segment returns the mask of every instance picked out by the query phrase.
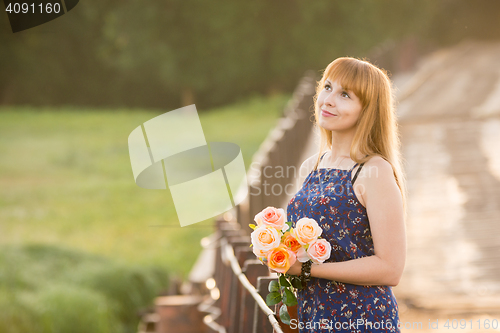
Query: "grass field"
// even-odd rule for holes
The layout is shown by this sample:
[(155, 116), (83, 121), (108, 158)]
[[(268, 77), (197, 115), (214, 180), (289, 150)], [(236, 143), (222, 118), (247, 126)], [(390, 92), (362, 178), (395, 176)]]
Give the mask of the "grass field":
[[(200, 250), (199, 240), (213, 231), (212, 220), (181, 228), (168, 190), (148, 190), (140, 188), (134, 183), (128, 153), (127, 140), (130, 132), (144, 122), (169, 110), (106, 110), (63, 108), (34, 109), (29, 107), (0, 107), (0, 252), (0, 288), (0, 313), (7, 302), (21, 301), (28, 290), (41, 299), (65, 300), (66, 294), (78, 300), (84, 308), (93, 309), (92, 303), (103, 294), (93, 293), (97, 276), (117, 277), (111, 267), (148, 280), (148, 272), (158, 278), (165, 272), (186, 277)], [(281, 95), (265, 99), (257, 97), (231, 106), (209, 110), (198, 110), (207, 141), (233, 141), (241, 147), (247, 169), (253, 155), (269, 131), (276, 123), (289, 97)], [(51, 262), (68, 257), (82, 258), (73, 264), (55, 265), (58, 279), (52, 279), (48, 268)], [(42, 283), (25, 282), (22, 277), (31, 274), (52, 281), (51, 288)], [(104, 318), (99, 332), (114, 332)], [(5, 311), (0, 321), (17, 320)], [(121, 283), (123, 289), (135, 287), (125, 279)], [(156, 281), (150, 280), (148, 292), (158, 287)], [(89, 294), (80, 294), (79, 283), (84, 285)], [(105, 308), (95, 316), (109, 317)], [(37, 257), (38, 251), (49, 255)], [(144, 304), (143, 299), (130, 304)], [(68, 308), (62, 300), (60, 308)], [(97, 274), (104, 269), (107, 274)], [(139, 274), (140, 267), (146, 268)], [(120, 316), (110, 310), (112, 315)]]

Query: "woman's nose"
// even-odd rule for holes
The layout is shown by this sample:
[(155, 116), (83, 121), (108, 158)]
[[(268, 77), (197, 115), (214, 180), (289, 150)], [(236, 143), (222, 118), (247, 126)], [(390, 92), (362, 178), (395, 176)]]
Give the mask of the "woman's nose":
[(334, 96), (334, 94), (333, 93), (329, 93), (325, 98), (324, 100), (324, 104), (328, 106), (332, 106), (335, 105)]

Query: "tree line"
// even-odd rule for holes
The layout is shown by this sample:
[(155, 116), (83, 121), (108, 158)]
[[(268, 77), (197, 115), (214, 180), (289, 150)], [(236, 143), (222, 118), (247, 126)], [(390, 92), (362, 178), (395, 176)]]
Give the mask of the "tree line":
[(320, 70), (336, 57), (346, 55), (360, 57), (371, 55), (379, 45), (394, 45), (411, 36), (425, 49), (440, 47), (457, 42), (464, 38), (497, 39), (500, 33), (500, 2), (493, 0), (348, 0), (255, 0), (251, 1), (219, 0), (165, 0), (161, 1), (115, 0), (85, 0), (64, 16), (43, 25), (13, 35), (6, 14), (0, 15), (0, 104), (59, 105), (79, 105), (109, 107), (176, 108), (188, 103), (196, 103), (200, 109), (225, 104), (255, 94), (266, 94), (291, 91), (307, 69)]

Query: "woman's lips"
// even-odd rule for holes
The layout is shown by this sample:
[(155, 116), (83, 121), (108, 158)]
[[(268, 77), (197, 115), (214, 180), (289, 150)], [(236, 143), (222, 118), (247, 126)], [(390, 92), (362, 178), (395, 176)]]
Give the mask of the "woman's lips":
[(325, 110), (321, 110), (322, 112), (321, 111), (322, 116), (327, 117), (332, 117), (337, 116)]

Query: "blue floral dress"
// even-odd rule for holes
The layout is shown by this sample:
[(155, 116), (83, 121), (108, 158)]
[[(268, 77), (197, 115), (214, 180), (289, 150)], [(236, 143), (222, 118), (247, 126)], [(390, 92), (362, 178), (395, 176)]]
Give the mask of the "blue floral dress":
[[(374, 248), (366, 209), (359, 202), (352, 189), (351, 174), (357, 163), (351, 170), (324, 168), (314, 170), (307, 176), (301, 188), (291, 200), (287, 208), (288, 221), (292, 221), (294, 226), (300, 218), (307, 217), (316, 220), (323, 231), (321, 236), (330, 242), (332, 249), (331, 256), (326, 262), (339, 262), (374, 255)], [(294, 324), (301, 332), (400, 332), (398, 306), (390, 286), (364, 286), (338, 282), (312, 277), (305, 289), (298, 291), (298, 322)]]

